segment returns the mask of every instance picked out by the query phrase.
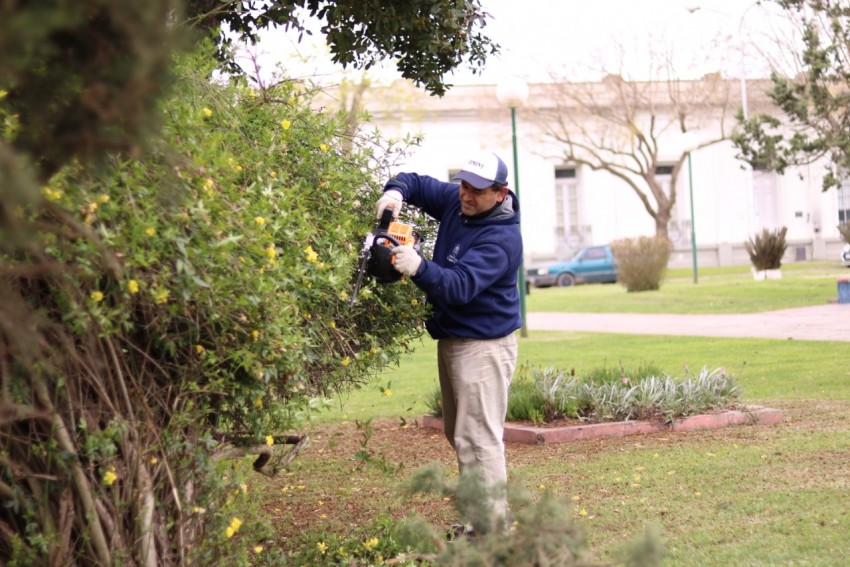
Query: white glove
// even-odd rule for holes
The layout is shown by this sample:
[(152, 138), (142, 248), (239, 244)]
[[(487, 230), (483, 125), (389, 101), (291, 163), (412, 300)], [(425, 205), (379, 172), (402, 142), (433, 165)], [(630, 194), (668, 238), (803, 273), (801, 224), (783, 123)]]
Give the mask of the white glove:
[(421, 263), (422, 259), (420, 255), (409, 245), (402, 245), (394, 248), (392, 252), (394, 259), (394, 266), (396, 270), (405, 275), (410, 276), (415, 275)]
[(384, 193), (382, 197), (377, 201), (376, 212), (376, 218), (380, 219), (384, 211), (387, 207), (391, 207), (393, 210), (393, 219), (397, 219), (399, 215), (403, 202), (403, 196), (398, 190), (390, 189)]

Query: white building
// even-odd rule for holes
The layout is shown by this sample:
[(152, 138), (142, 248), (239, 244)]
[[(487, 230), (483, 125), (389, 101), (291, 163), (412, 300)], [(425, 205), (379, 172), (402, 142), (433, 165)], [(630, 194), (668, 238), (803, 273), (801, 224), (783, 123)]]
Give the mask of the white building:
[[(729, 140), (691, 152), (691, 164), (695, 242), (699, 266), (713, 266), (750, 264), (743, 243), (762, 228), (775, 229), (786, 225), (789, 245), (784, 262), (819, 260), (837, 261), (842, 244), (836, 225), (850, 219), (850, 181), (839, 189), (821, 192), (822, 167), (816, 165), (789, 170), (783, 175), (753, 170), (739, 160)], [(541, 128), (539, 110), (550, 103), (552, 85), (531, 85), (528, 103), (516, 111), (519, 184), (526, 265), (568, 256), (582, 245), (607, 243), (614, 239), (655, 234), (655, 223), (634, 191), (625, 182), (610, 173), (563, 161)], [(386, 137), (421, 133), (424, 141), (398, 171), (414, 171), (447, 180), (472, 150), (489, 149), (500, 155), (508, 165), (510, 185), (514, 187), (511, 111), (498, 103), (495, 85), (455, 86), (442, 98), (432, 97), (402, 81), (391, 87), (367, 90), (363, 100), (374, 124)], [(689, 266), (692, 258), (690, 186), (686, 159), (677, 177), (678, 195), (668, 230), (675, 247), (670, 266)], [(656, 177), (668, 189), (673, 166), (683, 155), (685, 140), (670, 129), (660, 137)], [(697, 128), (698, 136), (716, 138), (719, 126), (710, 113), (725, 110), (726, 135), (734, 125), (733, 115), (741, 103), (739, 82), (721, 80), (735, 105), (707, 110)], [(750, 113), (767, 108), (766, 81), (751, 81), (748, 89)], [(660, 105), (652, 111), (667, 120), (674, 109)], [(700, 82), (680, 82), (699, 90)], [(594, 85), (600, 93), (606, 88), (605, 82)]]

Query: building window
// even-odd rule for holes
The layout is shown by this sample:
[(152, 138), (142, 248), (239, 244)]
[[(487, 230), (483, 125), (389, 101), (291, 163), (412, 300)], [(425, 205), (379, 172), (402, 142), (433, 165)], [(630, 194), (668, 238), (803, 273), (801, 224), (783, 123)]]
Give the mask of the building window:
[(755, 228), (759, 230), (763, 229), (774, 230), (780, 228), (779, 215), (779, 201), (777, 181), (777, 174), (757, 166), (753, 170), (753, 209)]
[(572, 167), (561, 167), (555, 169), (555, 230), (557, 253), (561, 256), (566, 256), (587, 242), (589, 238), (589, 228), (582, 226), (580, 192), (576, 169)]
[(838, 215), (838, 224), (850, 223), (850, 177), (845, 177), (837, 191)]
[[(668, 229), (668, 236), (671, 241), (681, 244), (690, 243), (690, 216), (688, 184), (688, 177), (679, 176), (677, 186), (677, 196), (676, 203), (671, 213)], [(664, 194), (670, 195), (670, 188), (672, 181), (673, 165), (657, 165), (655, 171), (656, 181), (660, 184)]]

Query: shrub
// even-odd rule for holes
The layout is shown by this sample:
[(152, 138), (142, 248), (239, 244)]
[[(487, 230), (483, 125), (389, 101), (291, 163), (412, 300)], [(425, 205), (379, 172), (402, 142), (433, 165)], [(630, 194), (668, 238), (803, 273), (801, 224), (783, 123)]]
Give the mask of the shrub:
[(787, 227), (783, 227), (772, 231), (768, 229), (763, 229), (761, 233), (752, 237), (744, 244), (749, 256), (752, 264), (755, 269), (759, 271), (780, 268), (782, 259), (787, 248), (786, 237)]
[(642, 237), (617, 240), (611, 243), (612, 252), (616, 261), (618, 274), (618, 282), (625, 286), (629, 292), (635, 292), (653, 290), (658, 290), (666, 272), (667, 266), (672, 250), (672, 245), (669, 240), (661, 238), (640, 236)]
[[(392, 562), (399, 563), (405, 559), (427, 564), (445, 567), (463, 567), (472, 565), (509, 566), (546, 565), (600, 567), (604, 563), (596, 562), (589, 551), (584, 530), (571, 517), (574, 504), (547, 491), (535, 497), (514, 488), (509, 495), (511, 510), (515, 520), (508, 530), (499, 529), (498, 520), (492, 517), (488, 506), (487, 489), (476, 475), (468, 474), (462, 475), (457, 482), (446, 482), (437, 464), (419, 469), (409, 482), (407, 489), (410, 494), (433, 493), (453, 500), (465, 524), (473, 527), (475, 535), (469, 538), (461, 537), (445, 543), (445, 536), (416, 515), (399, 524), (392, 539), (398, 546), (414, 551), (404, 557), (397, 557)], [(641, 545), (624, 551), (624, 565), (660, 566), (663, 553), (658, 534), (648, 533), (639, 539)]]

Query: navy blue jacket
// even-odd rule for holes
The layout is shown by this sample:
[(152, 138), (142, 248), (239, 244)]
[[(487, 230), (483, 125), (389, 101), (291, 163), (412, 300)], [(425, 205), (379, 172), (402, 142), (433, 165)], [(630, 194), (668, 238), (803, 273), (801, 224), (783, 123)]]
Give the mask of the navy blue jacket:
[(432, 315), (425, 325), (432, 338), (458, 337), (481, 339), (492, 339), (506, 336), (522, 326), (518, 285), (518, 272), (523, 256), (523, 245), (519, 225), (520, 221), (519, 204), (515, 194), (511, 191), (502, 204), (485, 214), (474, 217), (463, 216), (460, 208), (459, 185), (412, 173), (401, 173), (385, 184), (384, 190), (395, 189), (402, 193), (404, 201), (417, 207), (440, 222), (432, 260), (423, 259), (412, 281), (425, 292), (432, 307)]

